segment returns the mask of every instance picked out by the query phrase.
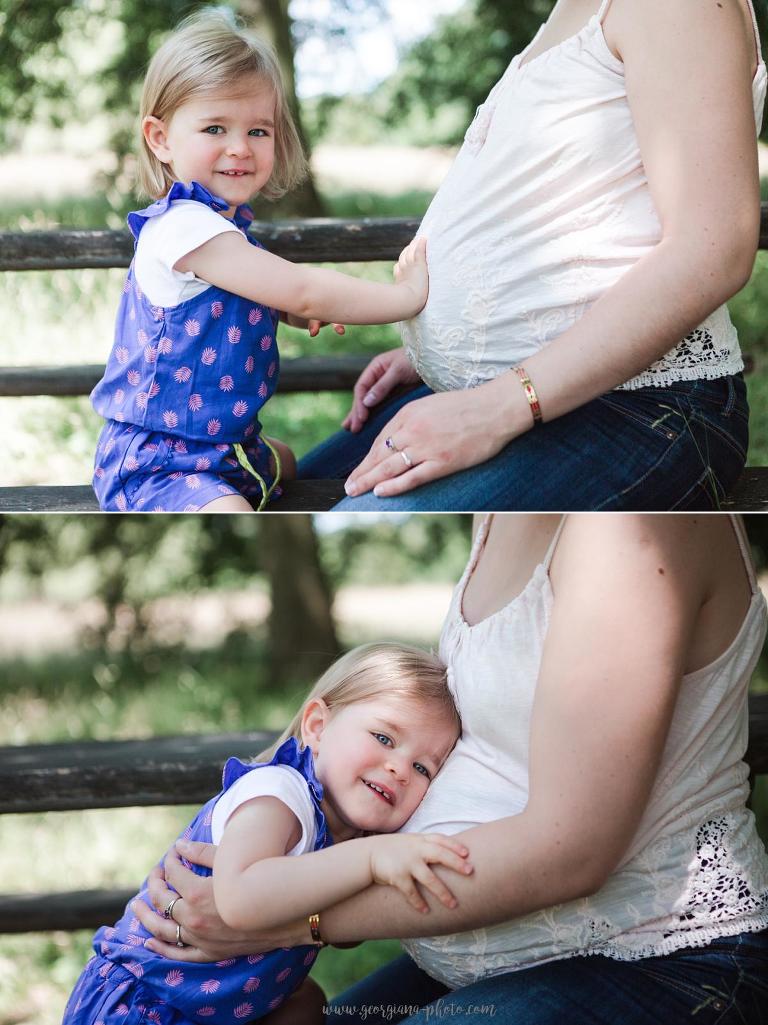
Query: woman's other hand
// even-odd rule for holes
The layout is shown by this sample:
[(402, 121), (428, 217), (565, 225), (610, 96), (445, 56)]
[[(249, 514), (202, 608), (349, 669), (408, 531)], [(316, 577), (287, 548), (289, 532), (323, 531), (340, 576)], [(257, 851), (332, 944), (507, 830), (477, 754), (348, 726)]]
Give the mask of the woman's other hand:
[(390, 395), (394, 389), (402, 385), (418, 385), (421, 380), (402, 346), (376, 355), (361, 374), (354, 387), (352, 408), (343, 421), (342, 427), (354, 433), (359, 432), (369, 417), (369, 409), (377, 405)]
[(458, 903), (454, 895), (436, 875), (429, 866), (437, 863), (465, 876), (472, 873), (473, 868), (466, 860), (469, 854), (468, 848), (461, 842), (441, 834), (397, 834), (371, 837), (370, 867), (374, 883), (395, 887), (402, 893), (410, 905), (420, 912), (428, 912), (429, 908), (418, 887), (423, 887), (434, 895), (448, 908), (455, 908)]
[[(133, 903), (134, 914), (154, 938), (146, 942), (146, 947), (172, 960), (200, 962), (214, 962), (245, 954), (265, 952), (282, 946), (289, 947), (309, 942), (309, 935), (304, 922), (284, 927), (269, 934), (233, 930), (224, 923), (218, 914), (214, 903), (212, 878), (198, 876), (183, 864), (177, 850), (173, 847), (166, 856), (163, 868), (154, 868), (148, 877), (148, 893), (155, 910), (150, 909), (141, 899)], [(210, 844), (187, 842), (183, 844), (184, 857), (196, 864), (212, 867), (216, 847)], [(163, 917), (163, 911), (177, 894), (181, 897), (173, 907), (173, 920)], [(182, 948), (176, 945), (177, 924), (181, 927)]]
[(476, 388), (438, 393), (410, 402), (397, 412), (375, 439), (367, 456), (351, 474), (345, 484), (346, 493), (352, 497), (372, 490), (379, 498), (399, 495), (425, 483), (482, 463), (494, 456), (513, 438), (531, 427), (533, 422), (521, 388), (513, 390), (505, 376)]

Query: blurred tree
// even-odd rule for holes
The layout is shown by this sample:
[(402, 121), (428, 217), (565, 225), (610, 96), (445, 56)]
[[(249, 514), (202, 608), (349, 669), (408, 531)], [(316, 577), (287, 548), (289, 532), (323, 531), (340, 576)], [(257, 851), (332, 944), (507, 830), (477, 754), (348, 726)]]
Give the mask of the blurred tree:
[(336, 634), (332, 613), (332, 595), (328, 580), (320, 561), (318, 542), (310, 516), (272, 515), (264, 518), (260, 528), (261, 562), (270, 580), (271, 605), (269, 619), (269, 655), (273, 679), (279, 683), (290, 683), (297, 679), (317, 677), (341, 651)]
[[(125, 172), (125, 157), (134, 149), (138, 100), (142, 76), (150, 57), (164, 36), (182, 17), (211, 4), (200, 0), (83, 0), (0, 0), (0, 124), (40, 122), (43, 112), (56, 126), (78, 118), (79, 94), (85, 84), (77, 66), (77, 48), (72, 41), (90, 40), (97, 25), (112, 22), (119, 30), (119, 40), (112, 58), (97, 76), (103, 95), (103, 107), (113, 118), (113, 147), (119, 158), (121, 172)], [(296, 93), (294, 66), (296, 41), (316, 32), (333, 35), (346, 32), (362, 13), (380, 18), (384, 15), (383, 0), (333, 0), (333, 17), (322, 21), (293, 21), (289, 12), (290, 0), (230, 0), (227, 6), (271, 41), (278, 55), (285, 78), (289, 101), (303, 140), (307, 143)], [(305, 216), (321, 215), (325, 210), (311, 175), (303, 187), (281, 202), (279, 210)], [(259, 217), (268, 217), (276, 205), (259, 203)], [(117, 175), (122, 189), (129, 187), (125, 173)]]
[[(415, 110), (422, 110), (432, 119), (443, 109), (450, 106), (458, 107), (462, 114), (446, 125), (444, 137), (435, 141), (458, 144), (478, 105), (482, 103), (513, 57), (528, 44), (541, 24), (548, 18), (555, 5), (555, 0), (516, 0), (515, 4), (500, 0), (470, 0), (455, 14), (442, 17), (431, 35), (418, 42), (403, 55), (398, 72), (379, 88), (388, 100), (386, 123), (396, 125)], [(754, 0), (762, 41), (768, 40), (768, 6), (765, 0)], [(768, 139), (768, 125), (761, 138)]]
[(47, 573), (76, 568), (90, 572), (93, 593), (105, 606), (102, 627), (83, 639), (92, 646), (141, 652), (148, 642), (156, 643), (156, 630), (152, 631), (152, 599), (167, 594), (178, 594), (235, 581), (247, 587), (262, 573), (267, 577), (272, 605), (268, 626), (268, 649), (277, 679), (298, 679), (310, 669), (324, 668), (339, 649), (332, 616), (332, 591), (321, 565), (311, 516), (225, 517), (200, 515), (183, 517), (94, 515), (85, 517), (0, 516), (0, 573), (11, 571), (42, 582)]

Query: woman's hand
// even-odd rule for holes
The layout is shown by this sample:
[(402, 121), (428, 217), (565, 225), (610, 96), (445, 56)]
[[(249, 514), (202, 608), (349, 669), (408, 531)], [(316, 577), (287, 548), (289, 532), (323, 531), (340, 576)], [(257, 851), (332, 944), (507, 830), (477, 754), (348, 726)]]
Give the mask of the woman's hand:
[(508, 441), (533, 425), (525, 401), (521, 406), (522, 389), (510, 391), (503, 377), (476, 388), (439, 393), (410, 402), (398, 411), (376, 438), (367, 456), (348, 478), (345, 486), (348, 496), (359, 495), (372, 490), (379, 497), (394, 496), (426, 483), (486, 461), (500, 451)]
[(379, 884), (392, 886), (401, 892), (412, 907), (421, 912), (428, 912), (429, 908), (422, 896), (417, 883), (432, 893), (448, 908), (455, 908), (458, 903), (454, 895), (430, 868), (430, 864), (440, 864), (463, 875), (472, 874), (473, 868), (466, 860), (469, 853), (468, 848), (462, 843), (450, 837), (439, 834), (392, 834), (370, 838), (371, 847), (370, 864), (373, 881)]
[(342, 423), (342, 427), (354, 433), (359, 432), (369, 417), (369, 409), (383, 401), (396, 388), (402, 385), (417, 385), (422, 381), (403, 348), (399, 347), (375, 356), (361, 374), (354, 387), (352, 408)]
[[(282, 946), (289, 947), (310, 942), (308, 929), (305, 922), (283, 927), (268, 934), (233, 930), (221, 920), (214, 903), (212, 877), (200, 877), (185, 867), (175, 849), (171, 849), (164, 860), (164, 869), (154, 868), (148, 878), (148, 892), (155, 912), (141, 900), (134, 901), (133, 911), (141, 923), (155, 937), (145, 943), (147, 948), (175, 961), (214, 962), (245, 954), (265, 952)], [(196, 864), (212, 867), (216, 847), (210, 844), (186, 842), (183, 849), (184, 856)], [(173, 920), (164, 919), (163, 911), (177, 894), (182, 897), (173, 905)], [(182, 947), (176, 947), (177, 925), (181, 927)]]

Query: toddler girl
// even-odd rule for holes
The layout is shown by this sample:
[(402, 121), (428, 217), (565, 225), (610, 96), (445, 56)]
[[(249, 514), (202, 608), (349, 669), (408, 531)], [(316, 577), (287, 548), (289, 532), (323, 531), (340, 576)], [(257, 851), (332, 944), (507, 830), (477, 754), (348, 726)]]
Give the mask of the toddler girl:
[[(428, 909), (416, 884), (424, 886), (451, 908), (456, 900), (428, 866), (434, 862), (468, 875), (467, 849), (456, 840), (436, 834), (370, 835), (395, 833), (411, 817), (459, 736), (460, 724), (440, 661), (414, 647), (373, 643), (348, 652), (323, 675), (280, 740), (253, 764), (230, 758), (224, 767), (222, 792), (206, 804), (183, 833), (184, 838), (218, 844), (212, 878), (217, 909), (224, 921), (235, 928), (270, 927), (308, 915), (317, 944), (227, 960), (217, 964), (170, 961), (143, 946), (149, 935), (129, 908), (113, 928), (100, 928), (94, 938), (95, 955), (89, 962), (69, 999), (63, 1025), (187, 1025), (191, 1023), (226, 1025), (258, 1019), (276, 1009), (305, 979), (322, 943), (319, 911), (375, 883), (394, 886), (417, 908)], [(183, 946), (182, 928), (177, 925), (177, 945)], [(149, 901), (145, 884), (137, 899)], [(188, 866), (207, 876), (211, 870)], [(172, 918), (173, 900), (164, 911)]]
[(263, 438), (257, 414), (277, 386), (279, 364), (275, 335), (281, 310), (291, 325), (308, 327), (313, 335), (324, 322), (383, 323), (409, 318), (422, 308), (428, 295), (424, 240), (415, 240), (401, 255), (392, 285), (362, 281), (330, 270), (296, 265), (268, 253), (247, 230), (253, 214), (245, 203), (256, 194), (275, 199), (300, 181), (307, 168), (286, 101), (278, 65), (270, 48), (233, 23), (230, 16), (214, 9), (187, 19), (158, 50), (148, 68), (141, 103), (142, 145), (139, 162), (141, 188), (157, 201), (127, 217), (136, 242), (117, 317), (115, 341), (103, 377), (90, 396), (94, 407), (106, 420), (96, 451), (94, 487), (102, 509), (159, 511), (240, 510), (263, 507), (277, 486), (282, 461), (291, 477), (294, 458), (287, 447)]

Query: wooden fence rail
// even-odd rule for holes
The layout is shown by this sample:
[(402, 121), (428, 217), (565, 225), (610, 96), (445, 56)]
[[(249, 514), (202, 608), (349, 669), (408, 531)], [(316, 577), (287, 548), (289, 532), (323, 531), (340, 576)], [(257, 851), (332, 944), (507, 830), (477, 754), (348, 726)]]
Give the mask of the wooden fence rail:
[[(318, 218), (291, 222), (253, 222), (250, 232), (271, 252), (295, 263), (393, 261), (415, 235), (419, 220), (404, 218), (379, 218), (345, 219)], [(133, 237), (128, 230), (66, 230), (59, 229), (21, 232), (0, 232), (0, 271), (62, 270), (95, 268), (128, 267), (133, 254)], [(766, 221), (768, 239), (768, 217)]]
[[(0, 813), (13, 814), (136, 806), (202, 804), (219, 790), (222, 764), (230, 754), (246, 759), (256, 755), (275, 739), (276, 734), (265, 730), (241, 733), (153, 738), (149, 740), (65, 743), (0, 748)], [(136, 888), (125, 889), (101, 889), (65, 893), (0, 895), (0, 934), (90, 928), (116, 920)], [(768, 694), (749, 697), (749, 745), (746, 757), (752, 776), (768, 773)]]
[[(360, 219), (321, 219), (275, 222), (254, 222), (251, 230), (271, 252), (296, 262), (326, 262), (393, 261), (418, 230), (419, 220), (409, 218), (368, 218)], [(133, 238), (127, 230), (48, 230), (23, 232), (0, 232), (0, 271), (40, 271), (89, 268), (126, 267), (133, 253)], [(102, 375), (102, 366), (94, 364), (81, 366), (0, 367), (0, 397), (32, 396), (86, 396)], [(283, 361), (278, 393), (351, 389), (367, 357), (344, 355), (336, 357), (312, 357)], [(83, 485), (61, 486), (0, 487), (0, 512), (35, 511), (89, 511), (98, 509), (91, 488)], [(315, 511), (329, 508), (343, 497), (343, 486), (337, 481), (295, 481), (286, 485), (284, 497), (274, 504), (275, 511)], [(749, 467), (721, 508), (751, 511), (768, 511), (768, 467)], [(768, 203), (761, 204), (760, 248), (768, 251)]]

